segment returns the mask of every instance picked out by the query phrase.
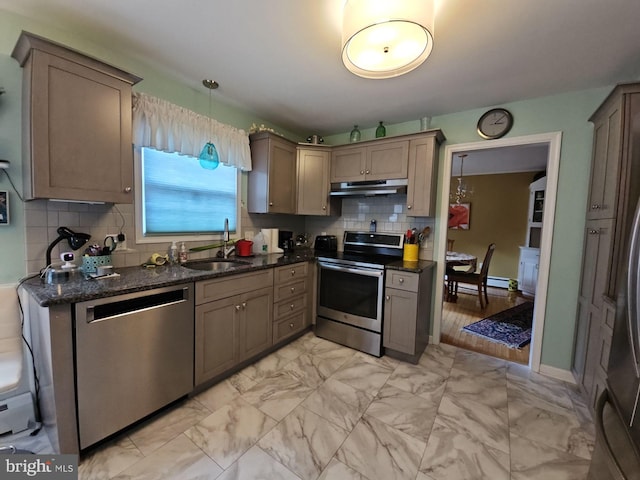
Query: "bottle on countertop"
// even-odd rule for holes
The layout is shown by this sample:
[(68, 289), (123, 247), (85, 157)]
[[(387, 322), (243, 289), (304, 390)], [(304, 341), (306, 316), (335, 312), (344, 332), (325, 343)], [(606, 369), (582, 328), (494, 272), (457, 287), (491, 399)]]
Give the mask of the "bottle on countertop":
[(188, 259), (188, 254), (187, 249), (184, 242), (181, 242), (179, 253), (179, 263), (182, 264), (186, 263)]
[(372, 219), (370, 223), (369, 231), (372, 232), (376, 232), (377, 228), (377, 221), (374, 219)]
[(170, 247), (169, 254), (169, 260), (170, 264), (176, 264), (180, 261), (179, 260), (178, 248), (175, 241), (173, 241)]
[(375, 133), (375, 137), (378, 138), (385, 137), (386, 135), (386, 129), (381, 120), (379, 123), (379, 125), (376, 129)]

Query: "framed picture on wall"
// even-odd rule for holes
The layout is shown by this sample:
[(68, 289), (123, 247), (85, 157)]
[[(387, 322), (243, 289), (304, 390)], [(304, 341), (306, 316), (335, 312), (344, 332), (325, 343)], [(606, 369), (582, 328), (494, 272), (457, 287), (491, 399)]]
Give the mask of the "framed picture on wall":
[(9, 224), (9, 196), (7, 191), (0, 191), (0, 226), (7, 225)]
[(448, 220), (448, 228), (453, 229), (461, 229), (468, 230), (470, 223), (470, 203), (465, 203), (459, 204), (454, 203), (450, 204)]

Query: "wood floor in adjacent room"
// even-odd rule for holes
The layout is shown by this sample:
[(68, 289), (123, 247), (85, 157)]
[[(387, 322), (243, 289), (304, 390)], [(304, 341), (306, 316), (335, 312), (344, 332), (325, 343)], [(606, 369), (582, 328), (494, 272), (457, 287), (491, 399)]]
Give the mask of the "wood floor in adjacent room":
[(530, 344), (520, 349), (514, 349), (498, 343), (489, 341), (477, 336), (462, 331), (463, 327), (477, 321), (525, 302), (533, 300), (533, 298), (523, 297), (519, 292), (509, 292), (505, 289), (488, 287), (489, 303), (484, 310), (480, 309), (476, 288), (468, 288), (461, 284), (459, 289), (457, 303), (443, 302), (442, 327), (441, 341), (445, 343), (506, 360), (527, 365), (529, 361)]

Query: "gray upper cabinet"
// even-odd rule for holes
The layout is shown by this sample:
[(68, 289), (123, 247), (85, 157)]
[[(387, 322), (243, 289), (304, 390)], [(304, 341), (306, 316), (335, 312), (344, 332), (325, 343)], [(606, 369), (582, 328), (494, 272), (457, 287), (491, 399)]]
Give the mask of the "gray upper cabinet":
[(431, 217), (435, 215), (437, 186), (437, 179), (439, 147), (444, 140), (444, 136), (440, 130), (433, 130), (422, 134), (418, 137), (409, 140), (407, 203), (407, 215)]
[(336, 183), (353, 181), (398, 179), (407, 178), (408, 170), (408, 162), (409, 140), (390, 140), (376, 140), (356, 145), (350, 145), (334, 147), (331, 160), (331, 182)]
[(24, 193), (26, 200), (39, 198), (120, 203), (133, 203), (133, 172), (131, 94), (132, 86), (142, 79), (117, 68), (37, 36), (22, 32), (12, 54), (23, 68), (23, 151)]
[(341, 212), (341, 200), (330, 196), (330, 172), (331, 150), (327, 147), (298, 146), (297, 151), (297, 213), (301, 215), (338, 216)]
[(296, 144), (270, 132), (259, 132), (250, 136), (252, 168), (248, 176), (248, 213), (285, 213), (292, 214), (296, 213)]

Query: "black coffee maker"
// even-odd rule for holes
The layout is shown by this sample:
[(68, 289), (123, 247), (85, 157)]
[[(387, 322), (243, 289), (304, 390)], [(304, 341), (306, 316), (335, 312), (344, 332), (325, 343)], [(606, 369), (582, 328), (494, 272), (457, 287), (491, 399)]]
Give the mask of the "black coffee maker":
[(280, 248), (282, 248), (285, 254), (288, 253), (293, 252), (295, 244), (293, 237), (293, 231), (279, 230), (278, 237), (278, 244)]

